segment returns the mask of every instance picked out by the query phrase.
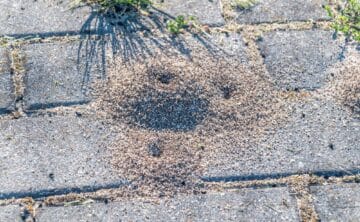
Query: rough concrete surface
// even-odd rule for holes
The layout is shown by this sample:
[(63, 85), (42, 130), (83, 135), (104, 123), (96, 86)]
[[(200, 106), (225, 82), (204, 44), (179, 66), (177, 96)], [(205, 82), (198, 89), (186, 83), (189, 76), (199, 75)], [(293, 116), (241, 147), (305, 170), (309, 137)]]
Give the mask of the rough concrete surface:
[(21, 219), (20, 212), (21, 208), (17, 205), (9, 205), (5, 206), (0, 206), (0, 221), (5, 222), (19, 222), (24, 221)]
[(102, 73), (101, 66), (96, 64), (98, 57), (82, 48), (77, 41), (72, 43), (33, 44), (24, 47), (24, 50), (26, 58), (24, 62), (26, 71), (24, 80), (25, 90), (24, 100), (26, 109), (31, 110), (42, 108), (46, 108), (64, 105), (73, 105), (87, 103), (90, 99), (90, 88), (92, 81), (97, 78), (101, 78)]
[(37, 221), (41, 222), (50, 220), (55, 217), (57, 221), (77, 222), (110, 221), (253, 221), (255, 217), (257, 221), (299, 221), (298, 217), (294, 197), (291, 196), (286, 188), (275, 188), (273, 189), (246, 189), (220, 193), (211, 193), (203, 195), (187, 196), (181, 196), (167, 201), (161, 200), (157, 203), (145, 202), (139, 201), (115, 202), (107, 204), (101, 203), (72, 207), (51, 207), (42, 209), (37, 216)]
[(301, 1), (295, 0), (258, 0), (256, 4), (248, 9), (238, 10), (238, 15), (235, 20), (239, 23), (260, 23), (279, 22), (294, 21), (315, 20), (319, 20), (328, 19), (327, 15), (325, 11), (322, 6), (327, 3), (323, 0), (305, 0)]
[(325, 71), (341, 59), (342, 46), (344, 45), (341, 40), (333, 40), (333, 31), (309, 30), (304, 31), (278, 31), (267, 33), (259, 39), (258, 44), (266, 66), (275, 84), (281, 89), (315, 89), (323, 86), (330, 74)]
[(10, 61), (8, 53), (6, 49), (0, 47), (0, 115), (4, 113), (8, 112), (14, 109), (14, 102), (13, 85), (12, 78), (10, 70)]
[(297, 104), (290, 113), (290, 117), (286, 124), (280, 126), (269, 132), (268, 136), (264, 136), (259, 142), (246, 149), (238, 146), (238, 153), (227, 153), (219, 154), (218, 159), (213, 162), (209, 167), (206, 174), (213, 177), (232, 176), (250, 176), (272, 175), (305, 172), (330, 171), (345, 171), (351, 169), (360, 169), (360, 125), (359, 121), (353, 118), (347, 110), (335, 104), (331, 101), (310, 100), (309, 102), (301, 104)]
[(345, 222), (358, 221), (360, 217), (360, 184), (344, 184), (340, 185), (336, 184), (335, 185), (317, 186), (311, 187), (311, 191), (314, 199), (315, 207), (320, 217), (321, 221), (343, 221)]
[(198, 22), (209, 25), (214, 26), (220, 26), (226, 24), (221, 14), (220, 4), (220, 0), (211, 0), (213, 1), (205, 0), (156, 0), (155, 6), (166, 13), (176, 17), (180, 15), (187, 16), (194, 16)]
[(12, 195), (23, 195), (29, 193), (35, 196), (48, 191), (46, 190), (70, 190), (76, 188), (107, 186), (113, 184), (120, 184), (121, 180), (119, 176), (113, 171), (111, 167), (103, 158), (106, 154), (106, 142), (110, 142), (112, 137), (111, 131), (107, 130), (107, 127), (98, 122), (86, 119), (72, 117), (34, 118), (24, 118), (17, 120), (2, 121), (0, 124), (0, 168), (1, 172), (0, 179), (0, 198), (11, 198)]
[[(149, 12), (126, 10), (124, 16), (118, 16), (113, 13), (95, 13), (91, 7), (70, 8), (72, 0), (0, 0), (0, 221), (70, 221), (271, 221), (304, 221), (317, 214), (322, 221), (359, 221), (359, 184), (343, 184), (359, 180), (356, 176), (342, 177), (360, 173), (360, 99), (359, 46), (342, 38), (334, 39), (326, 13), (322, 6), (326, 0), (259, 0), (247, 9), (233, 9), (227, 4), (233, 0), (156, 0)], [(180, 15), (197, 18), (177, 35), (170, 33), (166, 26), (168, 21)], [(120, 13), (124, 6), (115, 6), (116, 11)], [(202, 32), (196, 29), (200, 22)]]
[(91, 13), (91, 9), (87, 7), (80, 8), (73, 10), (71, 8), (71, 0), (65, 0), (61, 1), (55, 0), (39, 0), (35, 1), (29, 0), (22, 1), (4, 0), (0, 0), (0, 11), (2, 12), (0, 15), (0, 36), (5, 35), (13, 35), (17, 36), (30, 35), (35, 35), (40, 34), (44, 36), (50, 36), (58, 34), (64, 35), (65, 33), (78, 32), (87, 20)]

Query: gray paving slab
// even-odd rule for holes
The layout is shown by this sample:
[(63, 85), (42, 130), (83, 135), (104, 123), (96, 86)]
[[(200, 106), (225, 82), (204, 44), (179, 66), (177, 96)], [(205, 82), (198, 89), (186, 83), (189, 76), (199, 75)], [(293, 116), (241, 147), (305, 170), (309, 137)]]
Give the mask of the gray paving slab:
[(238, 14), (235, 20), (239, 23), (266, 23), (279, 22), (294, 21), (317, 20), (321, 20), (328, 19), (327, 13), (322, 6), (327, 2), (323, 0), (305, 0), (301, 1), (295, 0), (258, 0), (256, 4), (252, 7), (248, 9), (242, 10), (237, 10)]
[(333, 184), (335, 185), (319, 186), (314, 186), (310, 188), (314, 199), (315, 209), (319, 216), (322, 221), (339, 221), (348, 222), (359, 221), (360, 217), (360, 184)]
[(220, 0), (210, 0), (212, 1), (206, 0), (155, 0), (155, 6), (161, 10), (173, 16), (177, 16), (181, 15), (186, 16), (194, 16), (200, 23), (205, 24), (212, 26), (220, 26), (225, 24), (224, 18), (222, 17), (220, 5)]
[(296, 173), (309, 172), (318, 172), (328, 174), (332, 172), (349, 173), (349, 170), (360, 169), (360, 121), (352, 116), (344, 107), (341, 107), (330, 100), (323, 100), (311, 99), (307, 101), (308, 102), (296, 104), (289, 114), (289, 119), (285, 122), (258, 139), (260, 140), (248, 145), (251, 147), (236, 147), (236, 138), (229, 139), (228, 146), (229, 153), (225, 151), (217, 156), (217, 158), (210, 163), (205, 174), (208, 177), (219, 178), (237, 176), (243, 179), (251, 179), (271, 177)]
[(91, 13), (91, 9), (87, 7), (79, 8), (71, 11), (71, 0), (54, 1), (50, 0), (39, 0), (35, 1), (31, 0), (18, 1), (8, 0), (0, 0), (0, 11), (2, 12), (0, 15), (0, 35), (12, 35), (33, 34), (42, 33), (43, 35), (47, 34), (51, 35), (54, 33), (59, 33), (78, 32), (87, 20)]
[[(229, 34), (221, 33), (214, 33), (205, 36), (199, 37), (189, 35), (187, 36), (181, 37), (180, 42), (186, 48), (189, 53), (189, 56), (199, 53), (209, 53), (208, 56), (214, 56), (218, 57), (222, 59), (229, 59), (233, 60), (235, 59), (247, 65), (248, 60), (248, 56), (246, 53), (246, 46), (240, 33), (227, 33)], [(167, 49), (171, 48), (176, 49), (179, 53), (180, 45), (174, 46), (166, 46)]]
[(0, 47), (0, 115), (10, 111), (14, 109), (14, 102), (13, 86), (11, 73), (10, 68), (10, 59), (6, 49)]
[(162, 200), (158, 203), (143, 202), (139, 201), (115, 202), (107, 204), (100, 203), (89, 205), (69, 207), (59, 207), (45, 208), (40, 211), (36, 219), (40, 222), (45, 221), (50, 221), (56, 217), (56, 221), (79, 222), (85, 221), (89, 222), (96, 221), (299, 221), (297, 213), (296, 202), (292, 196), (290, 196), (286, 188), (275, 188), (259, 190), (246, 189), (223, 193), (212, 193), (204, 195), (190, 196), (182, 196), (166, 201)]
[(245, 51), (246, 50), (246, 46), (243, 40), (241, 35), (238, 33), (228, 33), (230, 34), (216, 33), (218, 34), (213, 34), (209, 39), (212, 43), (216, 45), (218, 48), (227, 54), (226, 57), (232, 56), (237, 58), (244, 62), (248, 61), (248, 59), (247, 55)]
[(145, 37), (135, 33), (127, 35), (126, 38), (114, 35), (109, 38), (104, 38), (105, 48), (101, 43), (101, 41), (89, 41), (83, 40), (83, 46), (87, 45), (90, 50), (94, 50), (101, 54), (104, 52), (109, 52), (117, 58), (121, 58), (126, 61), (135, 61), (139, 60), (166, 52), (166, 53), (188, 57), (201, 53), (210, 56), (216, 56), (220, 58), (227, 58), (231, 56), (231, 59), (237, 59), (245, 62), (247, 61), (246, 46), (240, 33), (231, 33), (227, 34), (223, 33), (215, 33), (204, 35), (198, 35), (187, 33), (174, 37), (164, 36), (160, 38), (156, 36), (151, 36)]
[(38, 44), (26, 45), (23, 49), (26, 55), (26, 72), (24, 80), (25, 86), (25, 91), (24, 100), (26, 109), (31, 110), (65, 105), (74, 105), (86, 103), (90, 100), (90, 87), (93, 80), (102, 77), (103, 71), (100, 64), (96, 62), (98, 58), (85, 48), (81, 48), (78, 42), (60, 43)]
[(40, 196), (44, 194), (65, 193), (70, 190), (77, 192), (86, 189), (113, 185), (114, 186), (121, 185), (122, 180), (118, 174), (114, 172), (112, 168), (104, 158), (108, 155), (106, 143), (111, 141), (113, 135), (107, 127), (99, 122), (89, 119), (85, 119), (67, 116), (69, 117), (43, 117), (23, 118), (16, 120), (9, 120), (0, 122), (0, 172), (0, 198), (6, 198), (26, 196)]
[(21, 208), (17, 205), (8, 205), (6, 206), (0, 206), (0, 221), (5, 222), (21, 222), (22, 220), (20, 214)]
[(343, 44), (341, 40), (334, 40), (332, 36), (333, 32), (331, 31), (315, 30), (307, 30), (305, 31), (278, 31), (265, 34), (258, 43), (262, 55), (267, 68), (273, 80), (278, 87), (282, 89), (315, 89), (321, 87), (329, 76), (325, 71), (333, 64), (339, 61), (341, 57), (342, 48)]

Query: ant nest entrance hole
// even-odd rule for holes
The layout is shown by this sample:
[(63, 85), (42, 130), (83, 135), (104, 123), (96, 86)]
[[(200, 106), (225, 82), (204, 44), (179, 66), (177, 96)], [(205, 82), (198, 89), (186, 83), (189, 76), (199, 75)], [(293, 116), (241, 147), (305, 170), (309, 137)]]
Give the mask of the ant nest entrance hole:
[(155, 79), (159, 82), (166, 85), (171, 83), (174, 79), (176, 76), (176, 74), (169, 70), (163, 69), (165, 68), (154, 67), (150, 67), (147, 72), (148, 74), (150, 79)]

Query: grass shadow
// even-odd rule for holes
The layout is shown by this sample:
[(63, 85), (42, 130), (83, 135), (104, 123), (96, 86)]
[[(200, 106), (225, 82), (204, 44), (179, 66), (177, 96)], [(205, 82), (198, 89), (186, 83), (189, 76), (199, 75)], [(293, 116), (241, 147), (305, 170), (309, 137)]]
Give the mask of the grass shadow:
[(198, 44), (205, 48), (208, 53), (215, 56), (222, 51), (217, 45), (212, 42), (210, 35), (202, 33), (192, 33), (189, 35), (173, 35), (169, 33), (166, 27), (166, 22), (175, 17), (153, 7), (150, 8), (147, 16), (140, 15), (136, 12), (129, 12), (120, 17), (114, 14), (109, 14), (99, 13), (99, 11), (94, 5), (92, 11), (80, 31), (80, 41), (78, 51), (78, 64), (82, 64), (84, 75), (83, 84), (86, 85), (92, 80), (92, 70), (95, 65), (100, 67), (101, 78), (106, 78), (106, 64), (107, 60), (106, 56), (109, 52), (115, 57), (121, 57), (122, 61), (130, 63), (141, 61), (150, 56), (154, 56), (156, 51), (169, 52), (171, 51), (190, 58), (193, 50), (192, 46)]

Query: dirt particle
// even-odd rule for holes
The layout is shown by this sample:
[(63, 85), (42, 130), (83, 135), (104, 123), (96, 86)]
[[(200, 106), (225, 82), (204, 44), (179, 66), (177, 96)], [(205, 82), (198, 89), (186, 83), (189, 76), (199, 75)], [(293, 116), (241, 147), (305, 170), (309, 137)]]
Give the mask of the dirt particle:
[(265, 39), (261, 36), (258, 36), (256, 39), (256, 42), (261, 42)]
[(360, 114), (360, 99), (358, 99), (354, 104), (353, 108), (353, 112), (356, 114)]
[(170, 84), (173, 79), (175, 78), (176, 74), (172, 72), (165, 67), (164, 68), (158, 67), (150, 67), (149, 69), (148, 67), (147, 73), (150, 78), (154, 78), (158, 81), (163, 84)]
[(31, 214), (27, 208), (24, 208), (21, 213), (20, 216), (23, 222), (32, 222), (34, 221)]
[(234, 90), (234, 88), (230, 86), (227, 85), (223, 87), (222, 86), (221, 90), (223, 94), (223, 98), (228, 99), (230, 99)]
[(55, 177), (54, 173), (51, 173), (47, 176), (49, 176), (50, 180), (54, 181)]
[(157, 76), (157, 80), (164, 84), (169, 84), (173, 78), (173, 76), (169, 73), (161, 73)]
[(154, 142), (154, 143), (149, 144), (148, 148), (148, 152), (151, 156), (155, 157), (159, 157), (161, 154), (161, 150), (157, 143)]

